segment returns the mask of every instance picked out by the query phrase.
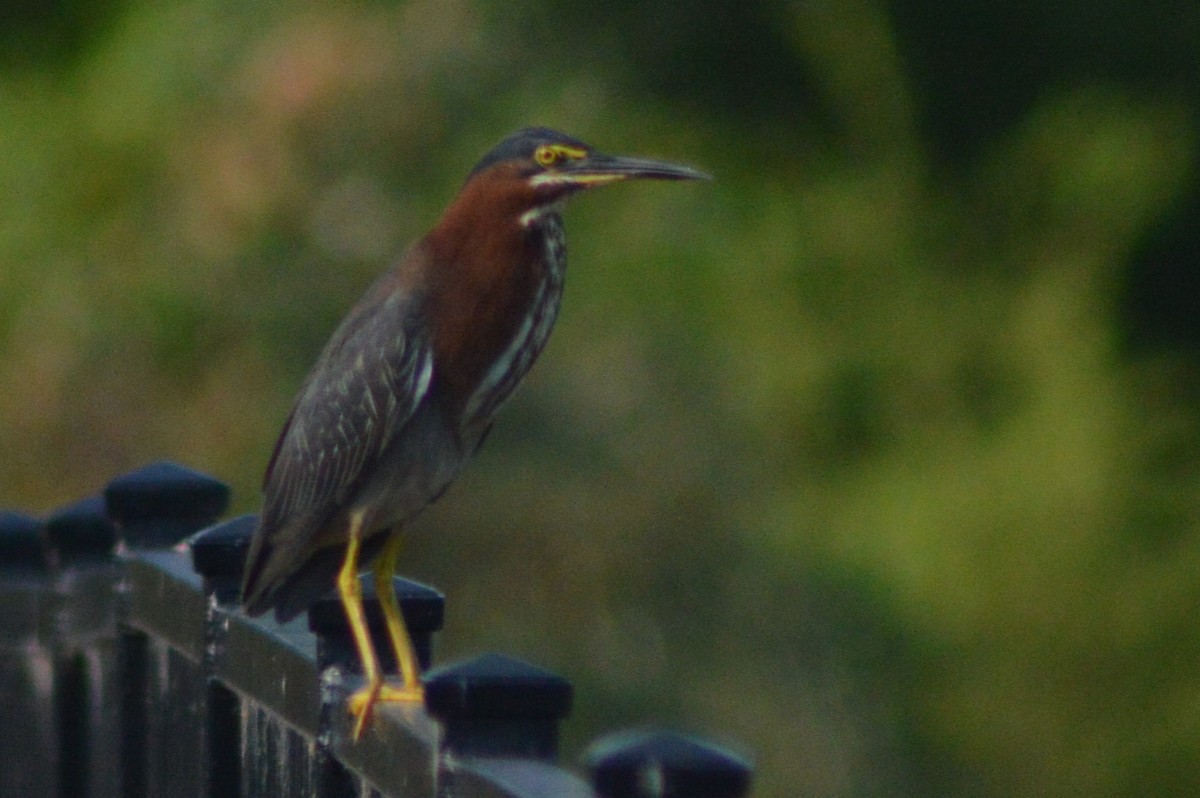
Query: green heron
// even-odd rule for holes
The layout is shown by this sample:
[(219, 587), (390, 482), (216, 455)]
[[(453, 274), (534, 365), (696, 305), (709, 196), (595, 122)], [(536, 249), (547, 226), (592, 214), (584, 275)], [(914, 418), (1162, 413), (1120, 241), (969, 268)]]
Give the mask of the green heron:
[[(440, 496), (484, 439), (496, 413), (528, 371), (545, 344), (559, 309), (565, 270), (565, 238), (560, 212), (567, 197), (583, 189), (634, 178), (684, 180), (708, 177), (690, 168), (651, 160), (603, 155), (578, 140), (546, 128), (527, 128), (507, 137), (480, 160), (435, 228), (416, 243), (363, 296), (333, 334), (301, 388), (265, 471), (263, 509), (248, 554), (242, 592), (245, 611), (254, 616), (273, 608), (280, 622), (291, 619), (336, 586), (360, 657), (366, 686), (349, 698), (358, 739), (377, 701), (419, 701), (423, 696), (418, 666), (391, 583), (400, 546), (399, 528)], [(373, 559), (375, 584), (402, 679), (399, 685), (385, 685), (367, 629), (358, 574)]]

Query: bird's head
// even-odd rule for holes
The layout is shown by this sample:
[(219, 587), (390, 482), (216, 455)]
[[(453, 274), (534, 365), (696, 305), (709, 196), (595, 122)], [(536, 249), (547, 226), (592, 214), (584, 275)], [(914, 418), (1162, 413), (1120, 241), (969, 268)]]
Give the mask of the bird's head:
[(465, 188), (476, 187), (508, 195), (522, 208), (519, 215), (519, 222), (526, 227), (546, 212), (556, 211), (566, 197), (581, 190), (631, 179), (687, 180), (710, 178), (707, 174), (689, 167), (643, 158), (605, 155), (579, 140), (546, 128), (527, 128), (508, 136), (484, 156), (469, 174)]

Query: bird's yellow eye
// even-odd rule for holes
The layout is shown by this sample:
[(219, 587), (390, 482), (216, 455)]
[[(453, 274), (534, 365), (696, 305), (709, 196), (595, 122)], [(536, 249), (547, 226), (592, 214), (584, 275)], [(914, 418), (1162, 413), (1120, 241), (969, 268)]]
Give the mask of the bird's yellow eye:
[(543, 167), (549, 167), (564, 159), (581, 159), (587, 156), (587, 151), (583, 148), (560, 144), (543, 144), (536, 149), (533, 156), (535, 161)]

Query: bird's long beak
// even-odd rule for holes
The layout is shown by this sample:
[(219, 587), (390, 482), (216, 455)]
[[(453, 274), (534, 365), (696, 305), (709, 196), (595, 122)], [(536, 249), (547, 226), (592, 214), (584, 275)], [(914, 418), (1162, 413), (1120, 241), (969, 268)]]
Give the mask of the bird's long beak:
[(710, 175), (687, 166), (634, 157), (614, 156), (592, 153), (582, 158), (567, 160), (559, 164), (557, 170), (536, 176), (546, 178), (546, 182), (587, 187), (631, 179), (687, 180), (711, 179)]

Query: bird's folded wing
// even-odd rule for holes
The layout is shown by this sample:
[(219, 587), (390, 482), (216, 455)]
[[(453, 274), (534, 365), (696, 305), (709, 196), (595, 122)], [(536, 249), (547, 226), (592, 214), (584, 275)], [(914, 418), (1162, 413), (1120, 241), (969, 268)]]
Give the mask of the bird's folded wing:
[(342, 508), (394, 436), (404, 426), (428, 390), (433, 370), (432, 352), (427, 340), (417, 332), (421, 328), (414, 308), (391, 302), (358, 307), (336, 332), (307, 379), (279, 439), (264, 478), (263, 528), (268, 531), (300, 518), (317, 521)]

